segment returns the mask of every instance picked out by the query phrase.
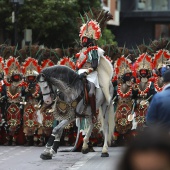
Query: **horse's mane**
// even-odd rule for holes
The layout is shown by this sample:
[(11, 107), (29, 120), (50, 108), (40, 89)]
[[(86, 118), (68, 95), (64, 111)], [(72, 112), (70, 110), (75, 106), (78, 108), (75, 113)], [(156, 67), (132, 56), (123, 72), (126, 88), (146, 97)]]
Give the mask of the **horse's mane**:
[(47, 79), (54, 78), (58, 80), (60, 80), (70, 85), (75, 84), (73, 83), (79, 79), (79, 75), (74, 71), (68, 67), (67, 66), (55, 65), (56, 66), (47, 67), (42, 70), (41, 73), (44, 74)]
[(74, 98), (73, 96), (75, 96), (75, 98), (79, 96), (81, 92), (83, 87), (82, 82), (82, 80), (80, 80), (79, 75), (74, 71), (68, 67), (66, 66), (56, 65), (54, 66), (45, 68), (41, 71), (40, 75), (42, 74), (44, 76), (48, 83), (52, 83), (50, 84), (57, 86), (58, 89), (64, 93), (69, 96), (69, 95), (73, 97)]

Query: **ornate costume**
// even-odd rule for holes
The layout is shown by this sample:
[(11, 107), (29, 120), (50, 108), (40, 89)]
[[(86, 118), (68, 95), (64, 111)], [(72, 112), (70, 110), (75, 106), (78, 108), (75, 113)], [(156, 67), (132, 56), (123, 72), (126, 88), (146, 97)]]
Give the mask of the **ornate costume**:
[(158, 92), (162, 91), (165, 85), (164, 85), (162, 76), (167, 69), (167, 65), (166, 67), (168, 61), (170, 60), (170, 55), (169, 51), (165, 50), (161, 50), (157, 51), (154, 55), (153, 68), (155, 72), (154, 77), (155, 77), (154, 80), (154, 86), (156, 91)]
[(17, 59), (13, 57), (10, 57), (6, 62), (5, 69), (4, 67), (5, 75), (4, 82), (6, 86), (7, 99), (8, 99), (6, 112), (7, 134), (7, 143), (4, 144), (6, 145), (10, 145), (12, 141), (12, 145), (16, 145), (17, 135), (18, 137), (18, 131), (22, 123), (22, 119), (23, 111), (20, 106), (21, 106), (20, 102), (22, 101), (23, 91), (23, 83), (22, 79), (21, 68), (19, 63)]
[(39, 125), (37, 118), (37, 112), (39, 109), (39, 102), (41, 101), (40, 90), (38, 83), (36, 83), (36, 78), (38, 74), (40, 71), (40, 67), (38, 64), (37, 60), (33, 59), (35, 58), (28, 57), (23, 64), (23, 69), (22, 69), (25, 80), (24, 84), (25, 88), (25, 94), (23, 99), (23, 103), (25, 103), (24, 109), (23, 122), (23, 130), (27, 141), (26, 145), (30, 145), (31, 139), (31, 137), (33, 137), (34, 145), (38, 145), (37, 144), (38, 139), (37, 132)]
[(116, 111), (116, 120), (115, 118), (116, 124), (116, 131), (120, 134), (125, 134), (132, 129), (132, 122), (128, 120), (128, 116), (134, 112), (133, 107), (133, 106), (135, 103), (134, 96), (133, 83), (132, 78), (133, 80), (132, 73), (132, 66), (127, 59), (123, 56), (117, 60), (115, 64), (116, 68), (115, 69), (116, 74), (118, 78), (117, 83), (117, 98), (118, 96)]
[(143, 129), (143, 127), (145, 123), (145, 119), (147, 111), (149, 104), (149, 102), (154, 94), (155, 94), (154, 85), (153, 87), (152, 70), (153, 66), (152, 65), (152, 61), (151, 56), (146, 53), (144, 53), (139, 56), (134, 65), (136, 77), (136, 84), (134, 88), (138, 91), (137, 104), (135, 108), (135, 120), (137, 124), (137, 129)]

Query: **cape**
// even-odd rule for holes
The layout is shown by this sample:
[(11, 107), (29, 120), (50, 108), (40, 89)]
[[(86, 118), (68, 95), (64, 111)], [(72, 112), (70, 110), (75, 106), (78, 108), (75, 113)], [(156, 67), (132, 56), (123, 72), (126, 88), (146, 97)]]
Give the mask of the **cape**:
[(108, 59), (104, 57), (104, 51), (100, 48), (98, 48), (98, 54), (100, 57), (100, 59), (99, 64), (97, 69), (99, 82), (100, 87), (102, 90), (106, 99), (107, 103), (110, 104), (112, 97), (110, 94), (110, 86), (113, 75), (113, 67), (111, 63)]

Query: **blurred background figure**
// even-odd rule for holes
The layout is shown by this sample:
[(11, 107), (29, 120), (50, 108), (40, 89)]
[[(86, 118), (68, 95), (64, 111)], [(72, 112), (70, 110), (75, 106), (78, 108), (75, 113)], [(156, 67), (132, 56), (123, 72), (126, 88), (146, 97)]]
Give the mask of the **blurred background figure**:
[(164, 72), (163, 76), (163, 81), (165, 85), (163, 91), (156, 94), (154, 96), (152, 100), (147, 113), (146, 120), (147, 125), (157, 125), (162, 126), (170, 130), (170, 109), (169, 105), (170, 89), (170, 70), (166, 71), (162, 70)]
[(141, 133), (130, 145), (125, 152), (117, 170), (170, 170), (170, 137), (168, 134), (168, 132), (163, 129), (157, 127), (147, 129), (147, 131)]

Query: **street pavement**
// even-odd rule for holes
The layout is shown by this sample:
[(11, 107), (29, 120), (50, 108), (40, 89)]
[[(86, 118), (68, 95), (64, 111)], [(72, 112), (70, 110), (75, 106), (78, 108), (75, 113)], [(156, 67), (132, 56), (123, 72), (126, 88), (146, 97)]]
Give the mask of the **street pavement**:
[[(14, 146), (16, 147), (10, 146), (0, 146), (0, 170), (81, 170), (116, 170), (117, 163), (119, 162), (121, 154), (123, 153), (124, 148), (116, 147), (118, 148), (109, 148), (109, 151), (110, 157), (106, 158), (102, 158), (100, 157), (102, 148), (98, 147), (94, 148), (96, 152), (92, 152), (84, 155), (82, 153), (78, 152), (58, 152), (56, 156), (51, 160), (41, 160), (40, 155), (45, 147), (34, 147)], [(67, 147), (62, 147), (60, 149), (64, 149)]]

